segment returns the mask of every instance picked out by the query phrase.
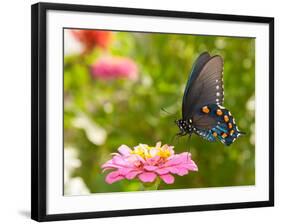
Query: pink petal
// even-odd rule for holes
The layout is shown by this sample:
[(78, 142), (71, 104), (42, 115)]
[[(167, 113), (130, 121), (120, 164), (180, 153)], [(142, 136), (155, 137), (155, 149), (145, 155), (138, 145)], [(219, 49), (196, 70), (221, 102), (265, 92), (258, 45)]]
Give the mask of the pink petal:
[(145, 173), (141, 173), (138, 177), (142, 182), (153, 182), (155, 179), (157, 175), (155, 173), (151, 172), (143, 172)]
[(187, 174), (188, 174), (188, 169), (180, 167), (177, 167), (177, 172), (173, 173), (176, 174), (180, 175), (178, 176), (183, 176)]
[(118, 170), (119, 174), (124, 176), (128, 174), (129, 172), (133, 171), (133, 168), (119, 168)]
[(198, 171), (198, 168), (194, 161), (190, 159), (188, 162), (188, 169), (194, 171)]
[(173, 174), (177, 174), (181, 176), (186, 175), (188, 173), (188, 169), (184, 167), (176, 166), (170, 166), (172, 167), (167, 167), (156, 170), (155, 172), (159, 174), (160, 175), (171, 173)]
[(144, 169), (147, 171), (153, 171), (157, 169), (157, 167), (155, 166), (150, 165), (146, 165), (145, 167), (144, 165)]
[(160, 159), (160, 156), (155, 156), (151, 158), (149, 158), (145, 161), (150, 165), (154, 165), (157, 164)]
[(170, 174), (163, 174), (165, 175), (160, 175), (160, 177), (166, 184), (170, 184), (174, 183), (174, 177)]
[(138, 174), (142, 173), (142, 171), (132, 171), (128, 173), (127, 173), (125, 177), (130, 180), (135, 178)]
[(112, 164), (112, 159), (109, 160), (102, 165), (105, 166), (108, 164)]
[(181, 163), (186, 163), (188, 158), (187, 156), (189, 155), (186, 153), (180, 153), (182, 154), (175, 155), (170, 157), (170, 158), (165, 164), (165, 166), (170, 166), (177, 165)]
[(112, 160), (112, 163), (115, 165), (124, 166), (128, 166), (128, 162), (124, 160), (124, 158), (122, 156), (118, 155), (116, 156), (114, 156)]
[(100, 167), (104, 168), (102, 169), (108, 169), (119, 168), (122, 166), (114, 164), (112, 160), (110, 160), (108, 161)]
[(105, 181), (109, 184), (111, 184), (117, 181), (124, 179), (124, 176), (120, 175), (118, 171), (114, 171), (110, 173), (106, 176), (106, 177)]
[(167, 168), (169, 171), (170, 172), (173, 174), (177, 174), (178, 172), (178, 167), (176, 166), (172, 166)]
[(160, 175), (166, 174), (170, 172), (169, 168), (170, 169), (171, 168), (165, 167), (167, 168), (161, 168), (156, 170), (155, 172), (159, 174)]
[(118, 148), (118, 151), (121, 155), (125, 155), (126, 156), (131, 154), (131, 150), (128, 146), (124, 145), (122, 145)]

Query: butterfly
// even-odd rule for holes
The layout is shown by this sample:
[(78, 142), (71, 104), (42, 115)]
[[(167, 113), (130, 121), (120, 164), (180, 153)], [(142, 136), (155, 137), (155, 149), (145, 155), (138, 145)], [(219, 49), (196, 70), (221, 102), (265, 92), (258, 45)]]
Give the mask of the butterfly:
[(240, 135), (245, 133), (239, 131), (234, 118), (229, 110), (223, 107), (224, 96), (223, 77), (223, 61), (222, 57), (218, 55), (212, 56), (207, 52), (203, 52), (197, 59), (193, 65), (188, 82), (187, 82), (184, 93), (182, 103), (182, 119), (177, 120), (175, 121), (180, 130), (180, 132), (176, 135), (181, 136), (189, 134), (190, 136), (194, 133), (211, 142), (218, 140), (229, 147)]

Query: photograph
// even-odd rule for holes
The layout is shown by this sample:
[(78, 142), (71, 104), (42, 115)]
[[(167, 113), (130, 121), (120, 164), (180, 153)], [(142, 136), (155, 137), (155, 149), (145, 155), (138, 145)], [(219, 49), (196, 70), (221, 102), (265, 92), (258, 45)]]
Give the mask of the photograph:
[(213, 188), (255, 185), (255, 52), (256, 41), (255, 37), (202, 35), (198, 34), (89, 29), (74, 27), (63, 27), (63, 34), (63, 184), (63, 196), (87, 195), (102, 193), (152, 191), (204, 188)]
[(115, 0), (97, 1), (17, 1), (4, 1), (2, 8), (1, 63), (2, 81), (1, 92), (2, 100), (1, 141), (2, 157), (1, 211), (0, 224), (10, 223), (109, 224), (113, 223), (132, 224), (181, 224), (211, 224), (266, 223), (270, 220), (280, 220), (281, 199), (275, 191), (281, 187), (281, 180), (278, 176), (281, 166), (277, 159), (281, 157), (279, 133), (281, 106), (278, 102), (281, 91), (279, 87), (281, 68), (279, 64), (281, 52), (280, 35), (281, 14), (278, 5), (263, 1), (254, 2), (239, 0), (231, 2), (218, 0), (210, 1), (161, 1), (161, 5), (154, 1)]

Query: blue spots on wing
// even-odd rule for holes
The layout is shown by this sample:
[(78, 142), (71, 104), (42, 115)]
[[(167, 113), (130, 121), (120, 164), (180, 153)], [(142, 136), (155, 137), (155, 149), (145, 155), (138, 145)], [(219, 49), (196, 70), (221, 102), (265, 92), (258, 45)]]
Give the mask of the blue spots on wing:
[(212, 142), (216, 140), (217, 139), (227, 146), (231, 145), (241, 134), (236, 124), (234, 119), (229, 110), (219, 105), (215, 104), (210, 104), (212, 105), (207, 105), (203, 107), (202, 106), (201, 113), (204, 113), (204, 108), (207, 107), (210, 111), (208, 112), (208, 116), (212, 116), (216, 121), (216, 126), (211, 129), (201, 130), (197, 130), (196, 133), (200, 136), (207, 140)]

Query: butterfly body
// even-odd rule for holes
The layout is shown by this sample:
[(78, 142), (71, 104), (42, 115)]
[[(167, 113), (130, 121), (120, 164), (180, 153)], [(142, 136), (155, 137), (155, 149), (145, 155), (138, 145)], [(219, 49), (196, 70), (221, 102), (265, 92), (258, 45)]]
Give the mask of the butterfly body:
[(193, 66), (191, 74), (186, 86), (183, 98), (182, 109), (182, 119), (175, 121), (181, 131), (177, 134), (183, 136), (188, 134), (190, 135), (194, 133), (206, 140), (213, 142), (217, 140), (228, 146), (232, 144), (239, 136), (243, 132), (240, 132), (230, 111), (223, 107), (224, 94), (223, 89), (223, 82), (222, 78), (223, 72), (223, 62), (221, 56), (214, 56), (212, 57), (206, 52), (201, 54)]

